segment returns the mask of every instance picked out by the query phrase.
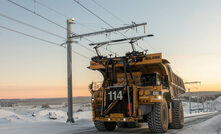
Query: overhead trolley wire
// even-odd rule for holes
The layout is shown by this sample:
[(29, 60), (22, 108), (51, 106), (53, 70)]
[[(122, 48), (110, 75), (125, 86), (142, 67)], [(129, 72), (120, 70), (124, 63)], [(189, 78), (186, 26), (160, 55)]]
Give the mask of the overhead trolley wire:
[(27, 26), (33, 28), (42, 32), (44, 32), (51, 35), (55, 36), (62, 39), (67, 39), (61, 36), (48, 31), (40, 28), (27, 23), (13, 18), (8, 16), (1, 13), (0, 12), (0, 16), (4, 17), (5, 18), (9, 19), (16, 22)]
[(109, 10), (100, 4), (95, 0), (92, 0), (92, 2), (93, 2), (98, 6), (100, 7), (108, 13), (121, 22), (124, 23), (124, 21), (120, 18), (114, 14)]
[(54, 45), (60, 46), (60, 44), (47, 40), (43, 39), (39, 37), (38, 37), (28, 34), (18, 31), (12, 29), (2, 26), (0, 26), (0, 28), (8, 30), (13, 32), (27, 36), (32, 38), (46, 42)]
[(73, 50), (72, 51), (72, 52), (88, 60), (90, 60), (90, 58), (77, 52)]
[[(50, 10), (61, 16), (66, 17), (64, 18), (69, 18), (69, 17), (59, 11), (52, 8), (36, 0), (35, 2), (40, 5), (48, 9), (49, 10)], [(79, 43), (77, 43), (77, 44), (86, 49), (89, 51), (93, 52), (94, 54), (95, 52), (83, 45)], [(82, 25), (80, 26), (86, 27), (86, 28), (91, 30), (91, 29), (84, 25), (80, 23), (75, 23), (80, 25)], [(114, 54), (115, 54), (113, 51), (103, 48), (105, 50)], [(82, 38), (88, 41), (93, 43), (93, 41), (90, 41), (92, 40), (85, 38), (87, 37)], [(76, 33), (72, 32), (73, 34), (78, 35)]]
[(49, 6), (46, 5), (36, 0), (35, 1), (36, 3), (45, 8), (57, 14), (66, 18), (70, 18), (69, 17), (59, 11), (49, 7)]
[[(83, 8), (93, 15), (99, 19), (107, 25), (112, 28), (115, 28), (111, 25), (106, 21), (97, 15), (86, 7), (78, 1), (76, 0), (72, 0), (75, 2)], [(118, 31), (117, 32), (119, 33), (123, 36), (127, 38), (127, 36), (122, 33)]]
[[(28, 37), (42, 41), (47, 43), (55, 45), (60, 47), (62, 46), (58, 43), (53, 42), (45, 39), (43, 39), (39, 37), (38, 37), (28, 34), (15, 30), (8, 28), (9, 27), (0, 26), (0, 28), (13, 32), (23, 35)], [(88, 57), (77, 52), (73, 50), (72, 51), (72, 52), (84, 58), (89, 59), (91, 58), (88, 58)]]
[[(45, 17), (27, 8), (11, 0), (8, 0), (8, 1), (17, 6), (24, 9), (25, 10), (29, 12), (42, 18), (43, 19), (47, 20), (47, 21), (56, 25), (66, 30), (66, 28), (49, 19), (48, 19)], [(36, 1), (36, 3), (40, 4), (45, 7), (46, 7), (51, 10), (52, 10), (58, 14), (60, 14), (61, 15), (61, 13), (51, 8), (50, 8), (47, 6), (41, 3)], [(86, 38), (84, 39), (87, 40), (91, 42), (94, 42)], [(105, 49), (106, 50), (112, 53), (114, 53), (112, 51)], [(80, 45), (85, 48), (86, 48), (86, 47), (78, 43)], [(61, 16), (67, 17), (67, 16), (62, 14), (63, 15)], [(88, 47), (87, 50), (90, 50)], [(74, 34), (76, 34), (75, 32)]]
[[(72, 0), (75, 2), (89, 12), (99, 19), (107, 25), (112, 28), (115, 28), (113, 26), (103, 19), (97, 15), (93, 12), (78, 1), (76, 0)], [(116, 18), (119, 18), (116, 16), (108, 10), (94, 0), (92, 0), (94, 3), (101, 7), (107, 12)], [(128, 38), (126, 35), (118, 31), (116, 31), (126, 38)], [(138, 45), (137, 45), (140, 49), (144, 50), (146, 49), (144, 49)]]
[[(64, 14), (59, 11), (52, 8), (36, 0), (35, 1), (36, 3), (45, 8), (61, 16), (66, 18), (66, 19), (70, 18), (68, 16)], [(81, 23), (77, 22), (74, 23), (80, 25), (81, 25), (81, 26), (86, 28), (90, 30), (92, 30), (92, 29), (88, 27)]]
[(96, 54), (96, 52), (88, 48), (82, 44), (80, 43), (75, 43), (82, 47), (95, 54)]
[(47, 20), (47, 21), (56, 25), (61, 28), (66, 30), (67, 29), (63, 26), (62, 26), (59, 24), (41, 15), (23, 6), (13, 1), (9, 0), (8, 0), (9, 2), (21, 8), (22, 8), (27, 11), (42, 18), (43, 19)]
[[(50, 20), (43, 16), (39, 14), (38, 14), (35, 12), (29, 9), (28, 9), (25, 7), (13, 1), (9, 0), (8, 1), (16, 5), (17, 6), (22, 8), (29, 12), (30, 12), (48, 21), (66, 30), (66, 28), (62, 26), (51, 20)], [(91, 50), (90, 49), (86, 47), (81, 44), (78, 43), (78, 45), (79, 45), (85, 48), (90, 51), (93, 51)], [(58, 12), (59, 11), (54, 10), (51, 8), (50, 7), (51, 10), (56, 11), (56, 13), (59, 13), (60, 15), (62, 14)], [(41, 3), (36, 1), (36, 3), (43, 5), (46, 7), (45, 5)], [(15, 20), (17, 21), (17, 22), (25, 24), (23, 22)], [(87, 40), (91, 42), (93, 42), (91, 40), (87, 39), (85, 40)], [(72, 32), (72, 33), (78, 35), (76, 33)], [(62, 37), (62, 39), (67, 39), (63, 37)], [(62, 15), (66, 17), (68, 16)], [(38, 27), (37, 29), (40, 30)], [(50, 8), (48, 7), (47, 7), (48, 9)], [(31, 25), (29, 24), (28, 24), (29, 26)], [(43, 31), (42, 28), (41, 31)], [(93, 53), (95, 53), (94, 50)], [(12, 19), (14, 20), (16, 19)], [(33, 27), (32, 25), (31, 27)], [(34, 28), (36, 29), (36, 27)], [(8, 18), (9, 20), (9, 17)]]
[(110, 25), (110, 24), (100, 17), (94, 13), (82, 4), (78, 1), (76, 0), (72, 0), (75, 2), (89, 12), (99, 19), (107, 25), (111, 27), (111, 28), (115, 28), (114, 27)]
[[(92, 0), (92, 2), (93, 2), (98, 6), (100, 7), (111, 15), (118, 20), (124, 23), (124, 21), (115, 15), (109, 10), (100, 4), (95, 0)], [(145, 51), (145, 49), (140, 46), (137, 44), (137, 45), (141, 50)], [(119, 31), (120, 34), (127, 38), (127, 36), (120, 32)], [(87, 9), (85, 6), (84, 8), (87, 10)], [(91, 13), (94, 14), (96, 13), (92, 13), (92, 11), (91, 10)], [(80, 2), (77, 3), (80, 5)], [(97, 16), (95, 17), (99, 17), (99, 18), (101, 17)], [(75, 2), (77, 1), (75, 0), (74, 0)], [(108, 25), (110, 26), (109, 23)], [(112, 25), (111, 27), (113, 28)], [(107, 24), (106, 22), (105, 24)], [(81, 5), (82, 7), (82, 4)], [(88, 10), (89, 10), (89, 9), (88, 8)]]

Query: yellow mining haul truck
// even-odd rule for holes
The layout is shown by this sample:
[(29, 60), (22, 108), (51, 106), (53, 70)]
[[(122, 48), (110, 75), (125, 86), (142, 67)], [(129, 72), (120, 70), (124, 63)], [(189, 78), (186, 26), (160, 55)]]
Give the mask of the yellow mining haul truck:
[(93, 120), (97, 129), (100, 130), (114, 130), (116, 126), (121, 127), (136, 127), (138, 122), (148, 122), (149, 128), (151, 132), (166, 132), (170, 128), (182, 128), (184, 124), (183, 111), (182, 103), (175, 98), (186, 91), (182, 79), (172, 72), (168, 60), (162, 58), (161, 53), (154, 54), (140, 55), (138, 56), (101, 59), (99, 62), (91, 61), (89, 69), (100, 71), (103, 75), (105, 80), (101, 84), (97, 83), (90, 84), (92, 98)]
[(99, 71), (103, 75), (104, 79), (101, 83), (92, 82), (89, 86), (92, 97), (92, 104), (93, 120), (96, 128), (100, 131), (113, 131), (117, 126), (126, 128), (133, 127), (138, 127), (138, 123), (148, 123), (149, 129), (152, 132), (160, 132), (158, 133), (166, 132), (170, 128), (174, 128), (178, 129), (183, 127), (184, 123), (182, 102), (176, 99), (179, 95), (185, 93), (185, 89), (183, 81), (180, 77), (173, 73), (168, 60), (162, 58), (162, 53), (148, 54), (141, 52), (134, 51), (129, 53), (122, 57), (117, 57), (109, 58), (100, 56), (94, 57), (90, 63), (89, 69)]

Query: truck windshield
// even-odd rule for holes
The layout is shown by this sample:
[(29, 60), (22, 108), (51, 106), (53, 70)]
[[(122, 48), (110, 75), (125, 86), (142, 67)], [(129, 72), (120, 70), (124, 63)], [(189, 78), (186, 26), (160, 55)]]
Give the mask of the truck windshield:
[(151, 74), (142, 74), (141, 77), (141, 86), (156, 86), (160, 85), (160, 78), (158, 74), (157, 73), (153, 73)]

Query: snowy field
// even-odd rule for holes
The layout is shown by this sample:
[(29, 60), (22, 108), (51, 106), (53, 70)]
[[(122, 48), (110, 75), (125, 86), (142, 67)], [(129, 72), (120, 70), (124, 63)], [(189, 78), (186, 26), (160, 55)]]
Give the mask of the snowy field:
[[(73, 107), (75, 112), (73, 113), (75, 122), (74, 124), (69, 124), (65, 123), (67, 119), (67, 107), (60, 105), (51, 105), (50, 108), (43, 108), (40, 106), (24, 106), (8, 107), (4, 107), (0, 108), (0, 134), (40, 134), (38, 133), (45, 134), (57, 134), (64, 133), (62, 134), (75, 133), (79, 133), (85, 130), (95, 129), (92, 120), (92, 115), (91, 108), (90, 104), (86, 104), (80, 105), (75, 104)], [(213, 125), (221, 124), (221, 115), (217, 115), (211, 119), (201, 123), (195, 127), (186, 129), (187, 133), (198, 133), (198, 129), (204, 131), (204, 129), (208, 130), (212, 132)], [(216, 112), (213, 110), (221, 110), (221, 96), (213, 102), (214, 106), (211, 110), (205, 113), (201, 112), (194, 112), (193, 114), (189, 114), (189, 104), (186, 102), (183, 103), (185, 117), (195, 116), (200, 115), (207, 114), (210, 112)], [(192, 103), (192, 108), (198, 107), (196, 103)], [(212, 125), (210, 128), (205, 128), (205, 126), (209, 126)]]

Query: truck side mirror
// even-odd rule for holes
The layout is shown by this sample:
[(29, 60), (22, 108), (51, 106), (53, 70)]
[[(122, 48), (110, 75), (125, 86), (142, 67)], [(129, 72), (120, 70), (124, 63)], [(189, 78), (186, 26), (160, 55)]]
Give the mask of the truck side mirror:
[(165, 75), (164, 78), (164, 82), (166, 87), (169, 87), (169, 82), (168, 75)]
[(92, 90), (93, 90), (93, 81), (90, 85), (89, 83), (89, 89)]

